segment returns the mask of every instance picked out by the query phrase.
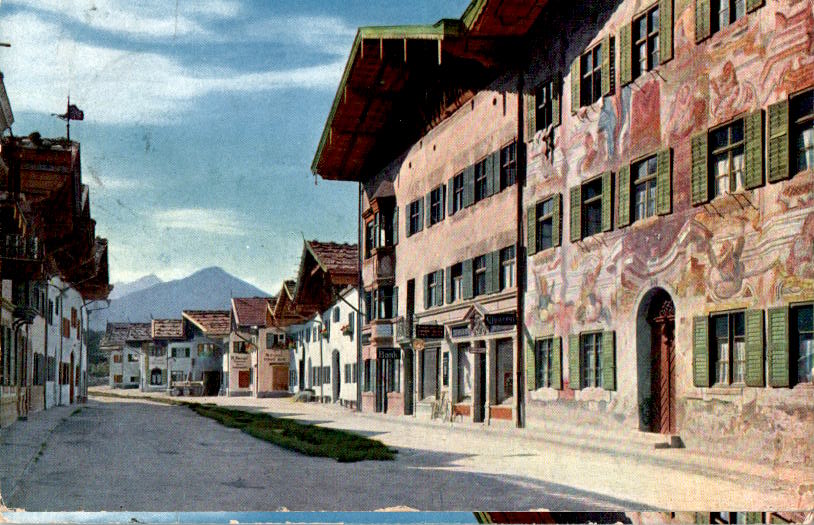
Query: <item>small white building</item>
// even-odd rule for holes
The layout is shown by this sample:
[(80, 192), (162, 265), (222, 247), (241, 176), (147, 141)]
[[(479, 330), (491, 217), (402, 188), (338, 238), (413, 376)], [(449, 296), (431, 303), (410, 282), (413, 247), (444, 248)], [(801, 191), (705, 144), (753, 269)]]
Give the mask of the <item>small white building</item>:
[(202, 382), (204, 395), (217, 395), (221, 389), (222, 367), (222, 355), (224, 351), (223, 337), (210, 337), (200, 328), (187, 318), (176, 320), (152, 320), (153, 338), (167, 340), (168, 366), (172, 388), (176, 383), (189, 381)]
[[(217, 385), (219, 394), (225, 394), (230, 374), (227, 348), (230, 331), (230, 310), (183, 310), (182, 315), (184, 326), (185, 342), (174, 343), (173, 348), (185, 348), (189, 345), (190, 353), (189, 370), (196, 378), (200, 373), (201, 380), (207, 382), (212, 380), (204, 379), (216, 371), (218, 375)], [(192, 362), (192, 353), (196, 352), (195, 363)], [(246, 369), (248, 369), (248, 356), (246, 356)]]
[(108, 354), (109, 376), (109, 387), (114, 388), (139, 388), (141, 384), (142, 370), (141, 360), (143, 349), (151, 340), (150, 327), (149, 323), (108, 323), (105, 334), (100, 343), (100, 349)]

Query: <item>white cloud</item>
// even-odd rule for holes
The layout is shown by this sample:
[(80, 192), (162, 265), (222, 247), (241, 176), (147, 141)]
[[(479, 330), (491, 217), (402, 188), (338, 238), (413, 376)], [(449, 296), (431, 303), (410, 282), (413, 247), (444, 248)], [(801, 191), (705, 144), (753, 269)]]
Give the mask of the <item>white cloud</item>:
[(356, 28), (349, 26), (341, 18), (324, 16), (293, 16), (289, 17), (280, 17), (261, 20), (250, 23), (240, 34), (233, 36), (248, 41), (264, 41), (294, 43), (307, 46), (313, 49), (343, 57), (347, 55), (356, 33)]
[(227, 209), (189, 208), (176, 209), (157, 211), (152, 215), (155, 226), (161, 229), (191, 230), (205, 233), (232, 236), (241, 236), (246, 235), (246, 230), (242, 226), (237, 214), (232, 210)]
[(331, 63), (299, 68), (243, 73), (226, 70), (198, 71), (184, 66), (174, 59), (157, 53), (130, 51), (86, 44), (61, 35), (60, 27), (31, 13), (18, 13), (3, 19), (2, 31), (5, 37), (14, 43), (14, 49), (4, 55), (5, 82), (14, 110), (48, 113), (62, 111), (66, 94), (70, 92), (72, 101), (85, 111), (87, 120), (104, 123), (123, 124), (160, 124), (170, 121), (192, 107), (193, 102), (209, 93), (235, 91), (254, 92), (290, 88), (333, 90), (338, 85), (345, 59), (337, 59)]
[(13, 3), (46, 12), (63, 16), (72, 21), (84, 24), (92, 28), (118, 34), (124, 34), (132, 38), (146, 39), (193, 36), (211, 34), (194, 18), (201, 17), (220, 19), (234, 17), (241, 8), (235, 1), (219, 0), (172, 2), (164, 0), (152, 0), (136, 2), (129, 0), (14, 0)]
[(123, 192), (137, 190), (141, 190), (151, 187), (146, 181), (137, 179), (105, 176), (103, 179), (94, 174), (87, 182), (92, 190), (99, 190), (111, 192)]

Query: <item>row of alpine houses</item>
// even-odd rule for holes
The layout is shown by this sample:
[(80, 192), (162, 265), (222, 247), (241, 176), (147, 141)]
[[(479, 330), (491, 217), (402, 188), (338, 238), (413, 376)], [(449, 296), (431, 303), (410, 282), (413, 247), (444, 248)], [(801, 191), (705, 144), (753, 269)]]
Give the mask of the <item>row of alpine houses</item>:
[[(356, 291), (351, 285), (359, 279), (356, 271), (357, 249), (354, 245), (305, 241), (297, 279), (284, 282), (279, 293), (272, 297), (231, 298), (231, 310), (183, 310), (180, 319), (154, 319), (149, 323), (108, 323), (100, 348), (109, 354), (109, 386), (113, 388), (137, 388), (143, 391), (166, 391), (174, 395), (215, 395), (267, 397), (288, 395), (304, 390), (319, 391), (321, 400), (339, 401), (339, 380), (350, 380), (349, 372), (342, 367), (356, 361), (356, 347), (353, 342), (354, 322), (353, 309), (350, 316), (344, 311), (356, 302)], [(343, 385), (343, 402), (349, 404), (356, 401), (356, 392)], [(313, 343), (324, 340), (324, 355), (319, 353), (320, 346), (309, 346), (314, 326)], [(329, 383), (336, 378), (328, 393), (322, 382)], [(349, 329), (339, 322), (340, 311), (342, 320), (347, 318)], [(331, 323), (336, 334), (330, 341)]]
[(359, 28), (311, 169), (325, 179), (358, 182), (360, 197), (362, 353), (358, 376), (363, 410), (489, 423), (505, 419), (518, 424), (569, 422), (597, 432), (646, 432), (713, 453), (795, 464), (812, 457), (814, 338), (814, 94), (814, 3), (773, 0), (632, 0), (561, 3), (538, 0), (473, 0), (460, 19), (423, 26)]
[(10, 129), (14, 119), (0, 72), (0, 427), (4, 427), (35, 412), (55, 406), (84, 402), (87, 395), (87, 343), (85, 337), (88, 315), (95, 300), (105, 299), (111, 288), (108, 279), (107, 240), (95, 236), (95, 221), (91, 218), (88, 186), (82, 183), (80, 149), (79, 143), (64, 138), (46, 139), (35, 132), (27, 137), (13, 136)]

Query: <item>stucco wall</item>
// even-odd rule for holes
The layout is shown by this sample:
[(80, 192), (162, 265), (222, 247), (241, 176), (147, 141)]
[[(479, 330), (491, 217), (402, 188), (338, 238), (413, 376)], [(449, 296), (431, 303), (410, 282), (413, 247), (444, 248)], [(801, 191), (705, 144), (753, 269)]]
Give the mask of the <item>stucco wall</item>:
[[(528, 146), (528, 179), (526, 208), (554, 192), (563, 195), (562, 246), (530, 256), (525, 322), (532, 337), (563, 336), (563, 390), (531, 392), (531, 403), (573, 398), (582, 409), (602, 412), (630, 428), (639, 428), (641, 360), (637, 356), (638, 311), (648, 289), (664, 288), (675, 303), (675, 370), (679, 433), (689, 445), (726, 452), (757, 455), (768, 460), (799, 460), (813, 455), (812, 389), (805, 385), (783, 389), (750, 387), (698, 388), (692, 385), (692, 316), (733, 309), (771, 307), (814, 298), (814, 172), (799, 173), (791, 179), (716, 199), (702, 206), (690, 205), (691, 135), (769, 105), (814, 84), (814, 57), (811, 53), (814, 12), (812, 2), (772, 1), (699, 44), (695, 43), (693, 1), (675, 1), (674, 58), (625, 87), (617, 87), (612, 94), (572, 115), (569, 64), (586, 47), (617, 31), (647, 4), (630, 0), (617, 5), (606, 20), (573, 22), (571, 11), (547, 18), (545, 27), (560, 26), (562, 31), (540, 33), (533, 47), (544, 51), (535, 57), (526, 82), (531, 86), (558, 72), (563, 75), (562, 124), (556, 129), (553, 162), (543, 155), (542, 131)], [(668, 146), (672, 149), (672, 213), (570, 243), (568, 189), (607, 170), (614, 172), (638, 157)], [(616, 330), (616, 391), (593, 389), (570, 391), (566, 336), (588, 330)], [(556, 407), (538, 412), (544, 417), (555, 417)]]

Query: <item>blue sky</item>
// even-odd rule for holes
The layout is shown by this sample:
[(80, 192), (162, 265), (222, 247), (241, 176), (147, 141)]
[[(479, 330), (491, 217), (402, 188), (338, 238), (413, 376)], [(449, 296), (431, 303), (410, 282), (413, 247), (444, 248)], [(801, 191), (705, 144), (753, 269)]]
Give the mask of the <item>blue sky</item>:
[(67, 94), (85, 113), (85, 121), (72, 123), (71, 138), (81, 141), (84, 182), (90, 186), (92, 212), (97, 222), (97, 234), (109, 238), (111, 281), (128, 281), (153, 272), (164, 280), (182, 277), (200, 268), (216, 265), (274, 294), (283, 279), (295, 276), (303, 238), (356, 242), (357, 185), (349, 183), (317, 181), (310, 175), (310, 164), (358, 26), (427, 23), (461, 15), (469, 1), (273, 0), (4, 0), (0, 6), (0, 41), (11, 42), (12, 48), (0, 48), (0, 66), (15, 116), (14, 134), (25, 135), (36, 130), (44, 136), (65, 136), (64, 123), (49, 115), (64, 111)]

